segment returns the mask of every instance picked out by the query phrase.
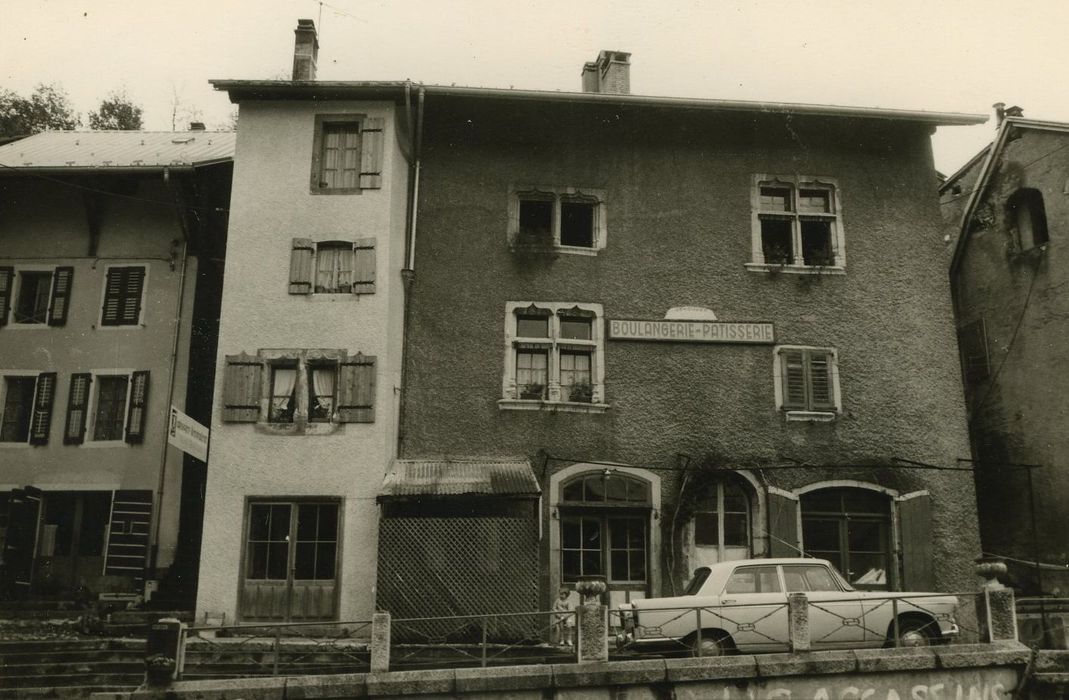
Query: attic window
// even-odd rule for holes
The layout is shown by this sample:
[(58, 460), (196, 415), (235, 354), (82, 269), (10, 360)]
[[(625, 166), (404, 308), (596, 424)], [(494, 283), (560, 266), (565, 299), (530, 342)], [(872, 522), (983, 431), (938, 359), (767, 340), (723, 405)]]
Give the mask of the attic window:
[(1044, 246), (1049, 240), (1043, 197), (1037, 189), (1026, 188), (1016, 191), (1009, 199), (1006, 206), (1007, 213), (1011, 219), (1011, 223), (1016, 229), (1019, 243), (1022, 250)]

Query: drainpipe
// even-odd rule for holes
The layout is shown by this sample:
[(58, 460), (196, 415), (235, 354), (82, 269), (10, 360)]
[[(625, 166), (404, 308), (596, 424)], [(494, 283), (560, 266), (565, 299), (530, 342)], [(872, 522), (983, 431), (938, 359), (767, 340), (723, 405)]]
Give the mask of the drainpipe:
[[(404, 418), (407, 399), (407, 345), (411, 320), (411, 291), (415, 281), (415, 271), (414, 267), (419, 193), (425, 89), (421, 85), (417, 95), (417, 110), (413, 140), (413, 158), (410, 168), (410, 196), (408, 206), (408, 227), (406, 245), (406, 261), (402, 273), (404, 285), (403, 331), (401, 358), (401, 391), (398, 410), (398, 423), (396, 453), (399, 458), (402, 454), (402, 447), (404, 439)], [(406, 83), (406, 106), (410, 127), (412, 123), (412, 116), (408, 85)]]
[[(169, 170), (165, 167), (163, 175), (164, 183), (171, 192), (175, 202), (175, 208), (183, 239), (181, 243), (182, 247), (178, 295), (175, 303), (174, 324), (168, 381), (168, 388), (166, 405), (168, 418), (174, 395), (174, 388), (177, 365), (182, 314), (184, 309), (184, 297), (188, 256), (189, 234), (186, 218), (187, 214), (179, 187), (171, 178)], [(159, 537), (162, 518), (163, 497), (167, 468), (167, 452), (169, 444), (165, 435), (161, 447), (160, 467), (156, 493), (156, 503), (150, 553), (150, 567), (155, 577), (158, 559)]]

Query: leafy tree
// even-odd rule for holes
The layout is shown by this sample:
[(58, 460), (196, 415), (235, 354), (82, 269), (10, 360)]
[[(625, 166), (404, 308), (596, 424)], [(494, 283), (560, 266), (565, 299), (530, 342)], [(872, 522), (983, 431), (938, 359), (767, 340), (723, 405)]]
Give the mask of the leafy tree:
[(0, 88), (0, 136), (26, 136), (46, 130), (74, 129), (80, 126), (80, 119), (71, 104), (68, 95), (59, 87), (53, 84), (38, 84), (29, 98), (23, 97), (12, 91)]
[(102, 101), (97, 111), (89, 113), (88, 118), (90, 128), (94, 130), (140, 130), (143, 126), (142, 117), (143, 109), (129, 100), (124, 91), (118, 91), (110, 94)]

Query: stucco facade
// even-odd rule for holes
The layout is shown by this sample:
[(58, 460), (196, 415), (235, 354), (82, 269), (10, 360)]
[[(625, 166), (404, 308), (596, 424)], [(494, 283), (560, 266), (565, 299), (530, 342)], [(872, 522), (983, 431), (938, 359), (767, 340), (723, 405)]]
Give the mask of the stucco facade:
[[(542, 483), (542, 604), (568, 581), (564, 523), (613, 518), (568, 502), (567, 480), (585, 474), (642, 482), (648, 501), (637, 517), (649, 565), (638, 584), (622, 586), (613, 599), (678, 592), (692, 567), (709, 560), (694, 544), (694, 523), (704, 523), (706, 539), (725, 529), (731, 496), (740, 493), (737, 547), (721, 547), (713, 558), (815, 550), (801, 534), (820, 520), (807, 515), (807, 494), (870, 494), (881, 529), (871, 542), (884, 550), (868, 582), (878, 587), (972, 588), (972, 560), (979, 552), (971, 474), (933, 470), (903, 461), (949, 467), (969, 451), (948, 284), (940, 256), (940, 223), (927, 124), (889, 119), (684, 109), (650, 105), (519, 100), (500, 96), (428, 100), (406, 371), (402, 453), (407, 458), (529, 456)], [(814, 186), (832, 194), (840, 242), (828, 264), (810, 265), (796, 248), (790, 264), (771, 264), (770, 248), (761, 249), (761, 201), (765, 182), (806, 197)], [(546, 201), (595, 192), (605, 228), (595, 244), (578, 251), (555, 240), (518, 246), (510, 213), (517, 190)], [(772, 324), (774, 341), (687, 343), (682, 335), (655, 341), (612, 337), (613, 320), (710, 319), (710, 309), (720, 321)], [(781, 355), (785, 347), (829, 349), (837, 393), (829, 409), (810, 412), (784, 409)], [(594, 377), (593, 396), (567, 401), (557, 358), (570, 347), (556, 318), (583, 314), (592, 321)], [(531, 361), (513, 353), (549, 353), (549, 393), (516, 394), (517, 366)], [(517, 327), (546, 313), (550, 319), (549, 341), (531, 342)]]
[[(952, 213), (946, 220), (953, 236), (964, 230), (956, 249), (951, 273), (962, 348), (973, 452), (976, 464), (982, 538), (985, 553), (1008, 558), (1015, 580), (1027, 589), (1045, 592), (1064, 595), (1069, 586), (1063, 565), (1069, 558), (1065, 534), (1069, 525), (1069, 493), (1062, 461), (1069, 444), (1064, 428), (1067, 417), (1064, 377), (1069, 370), (1069, 360), (1064, 352), (1069, 304), (1060, 291), (1069, 280), (1064, 233), (1069, 223), (1066, 184), (1069, 173), (1069, 125), (1006, 117), (983, 159), (943, 187), (943, 197)], [(1046, 567), (1041, 576), (1027, 563), (1036, 559), (1059, 567)], [(961, 180), (962, 186), (963, 192), (956, 197), (953, 190)]]
[[(365, 101), (275, 101), (249, 99), (241, 101), (217, 366), (217, 376), (197, 608), (199, 619), (369, 619), (373, 610), (377, 515), (375, 497), (396, 445), (396, 395), (399, 384), (407, 165), (398, 147), (393, 103)], [(290, 571), (253, 571), (250, 518), (276, 506), (303, 519), (309, 508), (326, 508), (336, 525), (334, 563), (314, 571), (324, 599), (318, 611), (299, 611), (292, 599), (269, 611), (252, 603), (253, 581), (270, 582), (277, 573), (285, 583)], [(344, 360), (359, 355), (374, 358), (372, 421), (346, 422), (337, 412), (319, 423), (306, 413), (279, 419), (269, 407), (275, 369), (284, 365), (299, 374), (293, 397), (313, 388), (312, 367), (330, 370), (340, 382)], [(381, 181), (373, 187), (338, 193), (319, 193), (309, 181), (321, 126), (334, 118), (360, 125), (364, 151), (370, 147), (369, 124), (382, 123)], [(301, 294), (291, 293), (295, 239), (320, 256), (325, 242), (371, 241), (375, 259), (371, 271), (372, 293), (322, 293), (308, 288)], [(249, 410), (256, 414), (243, 423), (228, 420), (228, 358), (244, 353), (262, 362), (265, 391)], [(316, 261), (313, 274), (326, 274), (321, 260)], [(323, 520), (318, 542), (325, 545)]]
[[(0, 236), (3, 240), (0, 269), (7, 268), (0, 343), (3, 438), (0, 442), (0, 492), (3, 508), (5, 594), (88, 595), (111, 592), (144, 593), (144, 580), (159, 582), (174, 562), (178, 546), (184, 455), (166, 441), (171, 404), (203, 421), (207, 418), (189, 405), (191, 348), (211, 341), (203, 332), (193, 340), (194, 326), (207, 331), (194, 308), (199, 284), (212, 276), (211, 263), (201, 266), (199, 258), (222, 254), (226, 216), (208, 212), (226, 198), (230, 165), (212, 166), (206, 172), (180, 166), (173, 174), (145, 163), (136, 171), (119, 169), (119, 157), (89, 175), (77, 166), (42, 177), (35, 170), (42, 163), (23, 163), (0, 178)], [(114, 317), (112, 293), (122, 285), (121, 270), (134, 270), (140, 295)], [(200, 226), (189, 228), (182, 214), (184, 206), (205, 207)], [(79, 134), (41, 135), (60, 149)], [(2, 159), (18, 148), (33, 151), (34, 145), (8, 145)], [(113, 135), (142, 143), (146, 136), (136, 133)], [(43, 280), (37, 303), (30, 299), (36, 280)], [(189, 140), (213, 138), (200, 131)], [(198, 196), (181, 198), (195, 186)]]

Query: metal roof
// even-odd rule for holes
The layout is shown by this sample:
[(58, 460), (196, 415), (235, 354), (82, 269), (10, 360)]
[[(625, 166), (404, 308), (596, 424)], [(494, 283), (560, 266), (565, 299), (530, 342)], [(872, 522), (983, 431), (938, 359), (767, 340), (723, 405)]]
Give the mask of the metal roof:
[(462, 460), (441, 459), (437, 460), (394, 460), (391, 472), (385, 476), (379, 498), (414, 496), (448, 496), (478, 494), (483, 495), (519, 495), (536, 496), (542, 492), (528, 460)]
[(188, 131), (166, 132), (128, 131), (46, 131), (0, 146), (0, 163), (4, 168), (54, 170), (159, 170), (163, 168), (189, 168), (233, 160), (236, 131)]
[(405, 81), (328, 81), (210, 80), (214, 88), (228, 92), (232, 101), (272, 99), (328, 100), (381, 99), (403, 100), (406, 90), (423, 90), (428, 97), (459, 97), (502, 100), (630, 105), (651, 107), (775, 113), (800, 115), (805, 114), (839, 117), (868, 118), (921, 122), (937, 125), (970, 125), (983, 123), (989, 118), (984, 114), (974, 114), (794, 103), (747, 101), (620, 94), (510, 89), (417, 84)]

